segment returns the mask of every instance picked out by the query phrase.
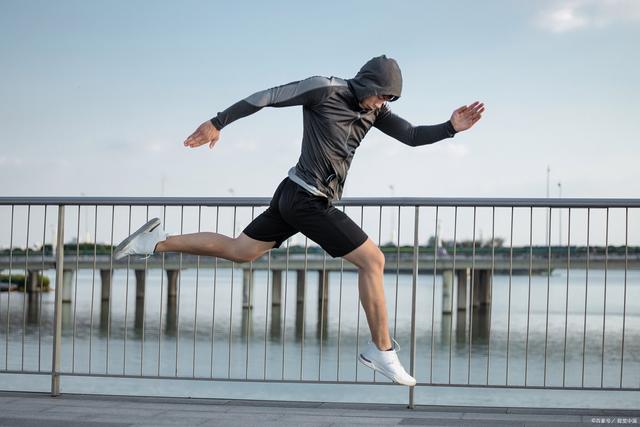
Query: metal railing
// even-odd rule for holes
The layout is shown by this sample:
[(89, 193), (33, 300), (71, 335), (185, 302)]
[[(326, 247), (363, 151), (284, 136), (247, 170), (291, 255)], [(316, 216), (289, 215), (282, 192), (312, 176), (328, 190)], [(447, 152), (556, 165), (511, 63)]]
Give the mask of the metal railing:
[[(174, 254), (155, 255), (148, 259), (113, 260), (113, 246), (152, 216), (160, 216), (168, 232), (216, 231), (233, 236), (270, 203), (268, 198), (4, 198), (0, 198), (0, 268), (10, 289), (21, 271), (25, 277), (19, 291), (0, 293), (0, 373), (51, 375), (53, 396), (60, 393), (60, 376), (388, 385), (390, 381), (359, 366), (356, 357), (368, 333), (359, 301), (355, 266), (332, 258), (299, 234), (252, 263), (238, 264), (221, 259)], [(386, 253), (385, 286), (392, 335), (410, 351), (400, 353), (401, 360), (422, 386), (640, 391), (640, 364), (634, 356), (640, 348), (639, 248), (640, 199), (531, 199), (351, 198), (338, 203)], [(50, 312), (44, 288), (43, 272), (55, 270), (55, 292)], [(317, 294), (308, 281), (318, 278)], [(410, 389), (409, 406), (414, 404), (414, 388)], [(483, 239), (484, 230), (490, 230), (490, 238)]]

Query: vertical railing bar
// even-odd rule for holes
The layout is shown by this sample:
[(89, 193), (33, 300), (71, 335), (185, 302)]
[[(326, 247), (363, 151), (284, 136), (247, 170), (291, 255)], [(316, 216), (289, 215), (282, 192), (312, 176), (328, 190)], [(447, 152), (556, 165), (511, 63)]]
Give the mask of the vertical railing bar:
[[(253, 318), (251, 314), (253, 309), (252, 302), (253, 302), (252, 295), (252, 289), (254, 285), (253, 276), (253, 261), (250, 261), (250, 269), (248, 297), (247, 320), (246, 345), (245, 377), (245, 379), (249, 379), (248, 378), (249, 355), (250, 351), (249, 340), (251, 333), (252, 322), (252, 318)], [(253, 221), (255, 217), (255, 206), (251, 206), (251, 220)]]
[(394, 327), (393, 331), (394, 338), (397, 334), (397, 323), (398, 301), (399, 275), (400, 273), (399, 263), (400, 257), (400, 234), (401, 212), (401, 206), (398, 206), (398, 212), (397, 216), (398, 220), (397, 235), (397, 242), (396, 265), (396, 282), (395, 286), (394, 309)]
[(514, 208), (512, 205), (511, 209), (510, 222), (510, 243), (509, 270), (508, 293), (508, 309), (507, 307), (508, 315), (507, 328), (506, 359), (505, 386), (508, 386), (509, 380), (509, 360), (510, 338), (510, 325), (511, 303), (512, 286), (513, 264), (513, 234), (514, 212)]
[(566, 360), (567, 342), (568, 320), (568, 310), (569, 288), (570, 268), (571, 246), (570, 240), (571, 234), (571, 208), (568, 208), (568, 226), (567, 257), (567, 272), (566, 270), (567, 277), (565, 295), (566, 295), (565, 304), (565, 313), (564, 336), (563, 363), (563, 379), (562, 386), (565, 387), (566, 379)]
[[(457, 244), (457, 226), (458, 206), (455, 206), (454, 211), (454, 233), (453, 250), (452, 273), (453, 276), (452, 281), (452, 288), (456, 288), (455, 283), (456, 272), (455, 265), (456, 267)], [(451, 384), (452, 364), (452, 352), (453, 330), (453, 309), (450, 318), (449, 343), (449, 355), (448, 378), (448, 384)], [(453, 300), (453, 291), (452, 294), (452, 306), (454, 305)], [(456, 311), (456, 317), (458, 314)], [(457, 310), (457, 303), (456, 308)]]
[[(380, 205), (379, 208), (379, 214), (378, 235), (378, 246), (382, 251), (381, 247), (382, 247), (381, 243), (382, 225), (382, 205)], [(373, 382), (377, 382), (376, 372), (374, 369), (373, 374)], [(385, 257), (385, 267), (386, 265), (386, 256), (383, 252), (383, 256)], [(384, 275), (384, 270), (383, 272), (383, 277)]]
[(10, 325), (10, 302), (12, 279), (13, 255), (13, 240), (14, 218), (14, 211), (15, 205), (11, 205), (10, 237), (10, 248), (9, 271), (9, 289), (7, 293), (7, 313), (5, 343), (5, 370), (8, 370), (8, 357)]
[(47, 205), (44, 205), (43, 233), (42, 248), (41, 246), (42, 256), (42, 264), (41, 269), (42, 273), (41, 278), (39, 277), (37, 278), (39, 286), (38, 289), (38, 372), (41, 372), (41, 326), (42, 298), (44, 283), (44, 273), (45, 269), (44, 258), (45, 247), (46, 237), (46, 227), (47, 209)]
[(492, 301), (494, 293), (493, 286), (494, 281), (495, 265), (495, 205), (492, 208), (492, 243), (491, 266), (490, 287), (490, 291), (491, 304), (489, 308), (489, 320), (488, 341), (487, 356), (486, 381), (485, 385), (489, 386), (490, 368), (491, 340), (492, 323), (492, 319), (493, 303)]
[(626, 325), (626, 312), (627, 290), (627, 282), (628, 260), (628, 206), (625, 209), (625, 261), (624, 280), (623, 303), (623, 314), (622, 337), (621, 357), (620, 376), (620, 388), (622, 388), (623, 378), (624, 356), (625, 327)]
[[(268, 252), (268, 258), (267, 281), (266, 297), (265, 310), (265, 318), (264, 341), (264, 347), (263, 370), (263, 380), (266, 380), (267, 356), (267, 338), (268, 330), (269, 308), (269, 301), (271, 282), (271, 277), (273, 273), (271, 265), (271, 258), (272, 252), (270, 249)], [(273, 320), (273, 313), (272, 315), (272, 322)]]
[(93, 265), (92, 284), (92, 288), (90, 310), (90, 318), (89, 351), (89, 366), (88, 373), (91, 374), (92, 358), (92, 344), (93, 322), (93, 314), (95, 295), (95, 278), (97, 255), (97, 212), (99, 206), (95, 205), (94, 216), (94, 242)]
[[(216, 303), (217, 283), (218, 261), (218, 257), (215, 257), (214, 266), (213, 289), (212, 307), (211, 338), (210, 368), (210, 378), (213, 378), (213, 372), (214, 350), (215, 328), (215, 313)], [(215, 229), (215, 233), (218, 233), (219, 229), (219, 212), (220, 206), (216, 206), (216, 214)]]
[[(324, 326), (325, 295), (328, 294), (328, 274), (326, 270), (326, 266), (327, 252), (323, 250), (323, 262), (322, 279), (320, 293), (321, 291), (320, 299), (321, 303), (320, 312), (320, 344), (319, 353), (318, 376), (318, 381), (322, 380), (321, 379), (323, 340), (324, 336), (323, 332)], [(374, 373), (374, 382), (375, 380), (375, 371)]]
[[(382, 252), (382, 205), (379, 206), (378, 215), (378, 247)], [(377, 382), (376, 373), (375, 369), (373, 372), (373, 383)], [(387, 256), (383, 253), (383, 255), (385, 258), (385, 267), (386, 265), (386, 260)], [(384, 279), (384, 270), (382, 274), (383, 276)]]
[(525, 361), (524, 382), (524, 386), (527, 387), (528, 373), (528, 346), (530, 327), (531, 298), (531, 291), (532, 269), (533, 250), (532, 239), (533, 207), (530, 207), (530, 222), (529, 263), (528, 291), (527, 298), (527, 316), (526, 325), (525, 348)]
[[(304, 350), (305, 328), (305, 318), (306, 298), (307, 294), (306, 289), (307, 271), (308, 267), (308, 239), (305, 235), (305, 245), (304, 272), (304, 287), (302, 290), (303, 294), (302, 303), (302, 322), (301, 335), (300, 358), (300, 374), (299, 379), (302, 380), (303, 378), (303, 360)], [(299, 284), (297, 284), (297, 289), (300, 289)], [(298, 296), (295, 297), (298, 298)]]
[[(143, 376), (144, 346), (145, 344), (145, 322), (146, 312), (145, 308), (146, 304), (146, 299), (143, 295), (142, 308), (142, 329), (141, 344), (140, 367), (140, 376)], [(146, 284), (148, 265), (148, 258), (145, 258), (144, 279), (145, 287), (143, 290), (144, 295), (146, 295)], [(146, 212), (145, 223), (149, 221), (149, 205), (146, 205)], [(138, 297), (136, 290), (136, 301)]]
[[(357, 305), (356, 311), (357, 315), (356, 326), (356, 357), (354, 358), (355, 362), (355, 381), (359, 380), (358, 379), (359, 351), (359, 335), (360, 319), (361, 307), (359, 291), (359, 286), (355, 289), (358, 289), (356, 301)], [(363, 221), (363, 212), (364, 206), (361, 206), (360, 225), (362, 229)], [(360, 271), (358, 271), (358, 284), (359, 280)]]
[[(547, 370), (547, 361), (548, 339), (549, 315), (549, 298), (550, 288), (551, 266), (551, 226), (552, 210), (549, 206), (548, 225), (548, 260), (547, 282), (546, 297), (546, 313), (545, 334), (544, 357), (543, 384), (543, 386), (546, 386)], [(561, 215), (561, 212), (558, 213)]]
[(604, 284), (604, 290), (603, 313), (603, 319), (602, 323), (603, 329), (602, 337), (601, 372), (601, 382), (600, 387), (603, 388), (604, 370), (605, 337), (606, 323), (607, 294), (608, 262), (608, 254), (609, 232), (609, 209), (607, 206), (606, 211), (606, 220), (605, 243), (605, 261)]
[[(180, 314), (181, 292), (182, 265), (183, 261), (183, 254), (184, 253), (180, 252), (179, 257), (179, 264), (177, 282), (177, 288), (176, 311), (176, 354), (175, 375), (177, 378), (178, 374), (179, 357), (180, 331)], [(181, 205), (180, 216), (180, 234), (182, 235), (184, 232), (183, 228), (184, 224), (184, 205)]]
[[(339, 288), (338, 318), (338, 326), (337, 349), (337, 364), (336, 381), (339, 381), (340, 363), (340, 352), (341, 332), (342, 298), (343, 283), (344, 263), (344, 258), (341, 257), (340, 261), (341, 265), (340, 273)], [(343, 213), (345, 212), (345, 208), (343, 205), (342, 208)]]
[(81, 207), (82, 206), (78, 205), (77, 237), (76, 252), (76, 265), (74, 285), (73, 316), (73, 323), (72, 346), (72, 368), (71, 372), (75, 374), (75, 340), (76, 332), (77, 300), (78, 281), (79, 271), (79, 256), (80, 234), (80, 229)]
[(583, 328), (583, 339), (582, 362), (582, 372), (581, 387), (584, 387), (585, 365), (586, 336), (587, 307), (588, 299), (588, 286), (589, 268), (590, 236), (590, 208), (587, 208), (587, 245), (586, 249), (587, 253), (586, 266), (585, 293), (585, 306)]
[[(232, 264), (231, 274), (230, 289), (229, 318), (228, 352), (228, 370), (227, 377), (230, 378), (231, 363), (232, 351), (232, 335), (233, 313), (233, 302), (234, 280), (235, 260)], [(232, 236), (235, 240), (236, 227), (237, 211), (237, 206), (234, 206), (233, 213), (233, 225)]]
[[(109, 299), (107, 302), (107, 348), (106, 361), (104, 373), (109, 374), (109, 344), (111, 337), (111, 308), (113, 300), (112, 301), (113, 294), (111, 284), (113, 280), (113, 225), (115, 213), (115, 206), (111, 205), (111, 255), (109, 258)], [(131, 206), (129, 206), (129, 222), (131, 222)], [(100, 296), (100, 307), (105, 303), (102, 300), (102, 296)], [(131, 257), (127, 257), (127, 267), (128, 267)], [(127, 281), (128, 279), (129, 269), (127, 268)], [(131, 228), (129, 228), (129, 234), (131, 234)], [(103, 282), (102, 286), (104, 286)]]
[[(197, 326), (198, 299), (199, 289), (199, 278), (200, 258), (199, 254), (196, 259), (196, 286), (194, 317), (194, 333), (193, 337), (194, 343), (193, 342), (192, 365), (192, 377), (195, 378), (195, 368), (196, 362), (195, 358), (196, 352)], [(201, 216), (202, 207), (200, 204), (198, 207), (198, 233), (202, 232), (201, 231)]]
[[(159, 306), (158, 341), (158, 364), (157, 368), (158, 376), (160, 376), (161, 362), (161, 353), (162, 331), (162, 319), (163, 309), (164, 287), (165, 264), (165, 252), (162, 252), (161, 271), (160, 277), (161, 275), (160, 297)], [(163, 207), (163, 218), (162, 223), (166, 225), (166, 204)]]
[[(58, 222), (56, 252), (56, 276), (55, 295), (53, 336), (51, 390), (51, 395), (55, 397), (60, 395), (60, 368), (62, 337), (62, 288), (64, 265), (64, 205), (58, 205)], [(13, 218), (13, 210), (12, 212), (12, 220)]]
[(26, 324), (26, 309), (27, 291), (29, 276), (28, 266), (29, 252), (30, 223), (31, 205), (28, 205), (27, 216), (26, 244), (25, 255), (25, 272), (23, 290), (23, 308), (22, 312), (23, 316), (22, 335), (21, 365), (21, 368), (24, 372), (24, 360), (25, 346)]
[(435, 342), (435, 336), (434, 332), (435, 326), (435, 290), (436, 286), (437, 264), (437, 258), (438, 254), (439, 242), (440, 237), (438, 232), (439, 210), (439, 206), (436, 206), (435, 217), (435, 230), (434, 234), (435, 238), (434, 245), (434, 257), (433, 272), (432, 295), (431, 331), (430, 360), (429, 383), (433, 383), (433, 365)]
[[(412, 295), (411, 299), (412, 303), (411, 314), (411, 331), (410, 354), (410, 375), (415, 378), (416, 341), (416, 300), (418, 276), (419, 248), (419, 206), (415, 206), (414, 215), (414, 245), (413, 264), (412, 268), (413, 272), (412, 289)], [(414, 395), (415, 387), (409, 387), (409, 408), (414, 408)]]
[[(123, 375), (125, 375), (126, 369), (126, 351), (127, 347), (128, 323), (128, 304), (129, 286), (130, 264), (130, 255), (127, 259), (127, 265), (125, 289), (125, 301), (124, 324), (123, 354)], [(111, 236), (112, 234), (111, 243), (111, 271), (113, 264), (113, 244), (114, 212), (112, 206), (112, 229)], [(129, 204), (128, 223), (128, 234), (131, 235), (131, 222), (132, 206)], [(111, 298), (110, 296), (109, 305), (109, 314), (111, 314)], [(111, 284), (112, 282), (113, 275), (111, 272)]]
[(284, 303), (283, 312), (282, 342), (282, 362), (281, 379), (285, 380), (284, 379), (285, 373), (285, 347), (286, 325), (287, 303), (288, 286), (289, 268), (289, 256), (290, 242), (290, 238), (288, 238), (286, 247), (285, 268), (285, 290), (283, 299)]
[(476, 242), (475, 244), (476, 236), (476, 222), (477, 208), (475, 205), (473, 208), (473, 225), (472, 248), (472, 261), (471, 276), (470, 287), (469, 314), (470, 323), (469, 334), (468, 362), (468, 373), (467, 384), (470, 384), (471, 362), (472, 345), (473, 335), (473, 316), (474, 298), (475, 276), (475, 254)]
[[(211, 335), (210, 369), (210, 377), (213, 378), (214, 345), (215, 335), (215, 312), (216, 304), (217, 282), (218, 261), (218, 257), (215, 257), (214, 270), (213, 287), (212, 310)], [(219, 212), (220, 206), (216, 206), (216, 214), (215, 229), (215, 233), (218, 233), (219, 227)]]

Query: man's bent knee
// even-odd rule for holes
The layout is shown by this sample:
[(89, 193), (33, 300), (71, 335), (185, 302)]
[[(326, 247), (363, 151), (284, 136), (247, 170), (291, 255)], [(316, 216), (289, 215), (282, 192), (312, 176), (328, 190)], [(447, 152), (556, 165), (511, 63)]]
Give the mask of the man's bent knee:
[(263, 255), (263, 254), (274, 246), (275, 242), (266, 242), (260, 241), (250, 238), (243, 233), (238, 236), (239, 237), (233, 239), (233, 248), (232, 253), (233, 261), (240, 262), (250, 262)]
[(380, 272), (384, 271), (385, 259), (384, 255), (380, 249), (369, 239), (367, 241), (344, 257), (346, 259), (354, 264), (359, 268), (365, 270)]

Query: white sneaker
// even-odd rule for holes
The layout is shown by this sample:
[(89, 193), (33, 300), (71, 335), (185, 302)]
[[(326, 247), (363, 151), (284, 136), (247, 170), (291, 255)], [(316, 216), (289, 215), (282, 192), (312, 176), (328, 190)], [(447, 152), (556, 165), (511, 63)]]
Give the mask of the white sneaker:
[(129, 255), (152, 255), (158, 242), (166, 240), (168, 234), (160, 227), (161, 223), (160, 218), (153, 218), (121, 242), (116, 248), (114, 252), (114, 259), (119, 260)]
[(384, 351), (379, 350), (375, 344), (370, 341), (367, 348), (359, 354), (359, 361), (363, 364), (381, 373), (396, 383), (409, 386), (415, 386), (416, 380), (405, 371), (398, 358), (397, 351), (401, 349), (394, 339), (394, 350)]

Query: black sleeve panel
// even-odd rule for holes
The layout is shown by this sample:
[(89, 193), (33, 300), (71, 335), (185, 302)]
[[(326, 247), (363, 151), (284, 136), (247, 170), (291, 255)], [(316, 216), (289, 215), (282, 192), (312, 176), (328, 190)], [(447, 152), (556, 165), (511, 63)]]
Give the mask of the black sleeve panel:
[(316, 76), (304, 80), (298, 81), (257, 92), (246, 98), (234, 104), (211, 119), (211, 123), (219, 130), (236, 120), (245, 117), (258, 111), (267, 106), (274, 107), (284, 107), (300, 105), (311, 107), (320, 103), (328, 94), (333, 83), (331, 79), (324, 77)]
[(456, 132), (450, 121), (441, 124), (433, 125), (414, 126), (404, 119), (396, 115), (385, 105), (377, 117), (374, 126), (386, 134), (394, 138), (407, 145), (415, 147), (434, 143), (443, 139), (453, 137)]

